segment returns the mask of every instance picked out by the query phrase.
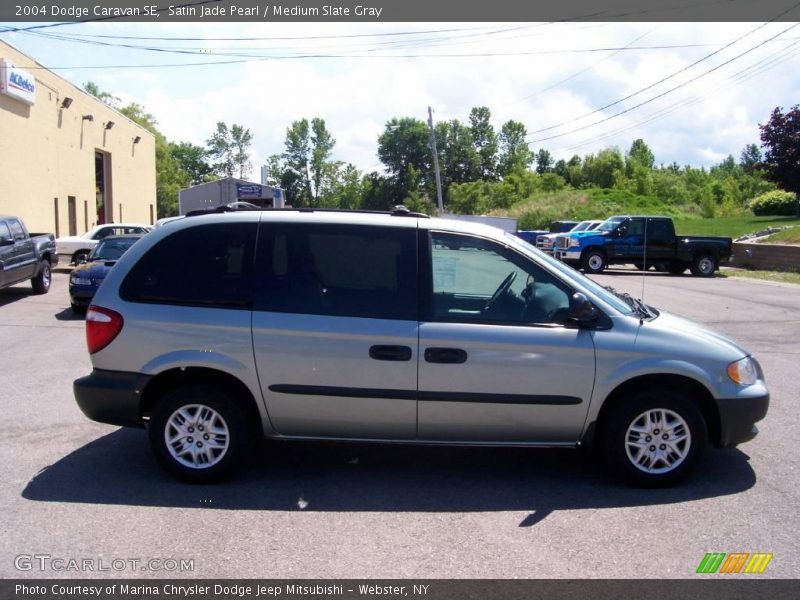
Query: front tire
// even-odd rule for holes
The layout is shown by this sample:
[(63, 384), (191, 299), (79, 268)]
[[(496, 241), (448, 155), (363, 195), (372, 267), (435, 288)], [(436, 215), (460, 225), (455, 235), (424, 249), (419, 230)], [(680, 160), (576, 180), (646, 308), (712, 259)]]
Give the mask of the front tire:
[(582, 267), (585, 273), (590, 274), (599, 274), (603, 272), (607, 266), (605, 254), (599, 250), (588, 250), (584, 255), (582, 259)]
[(90, 251), (86, 250), (79, 250), (74, 253), (70, 262), (76, 266), (81, 264), (82, 259), (89, 257)]
[(699, 408), (688, 398), (680, 394), (662, 390), (650, 389), (632, 394), (614, 406), (605, 421), (603, 434), (604, 456), (610, 470), (632, 484), (645, 487), (663, 487), (673, 485), (685, 478), (693, 469), (702, 455), (707, 442), (707, 427)]
[(52, 280), (52, 274), (50, 262), (45, 259), (40, 262), (38, 273), (31, 280), (32, 287), (35, 293), (39, 294), (43, 294), (48, 292), (50, 288)]
[(712, 256), (707, 254), (696, 256), (691, 267), (691, 271), (694, 276), (703, 277), (713, 277), (715, 272), (717, 269), (717, 260)]
[(231, 394), (225, 389), (200, 385), (186, 385), (167, 392), (157, 404), (151, 416), (148, 433), (152, 451), (162, 468), (175, 477), (193, 483), (211, 483), (229, 476), (241, 463), (251, 440), (251, 429), (248, 425), (246, 413)]

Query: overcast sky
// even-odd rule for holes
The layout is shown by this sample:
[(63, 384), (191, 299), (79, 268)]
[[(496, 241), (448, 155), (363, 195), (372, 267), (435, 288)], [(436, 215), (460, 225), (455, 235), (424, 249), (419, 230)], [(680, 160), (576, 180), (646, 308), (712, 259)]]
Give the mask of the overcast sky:
[[(710, 166), (732, 153), (737, 159), (744, 145), (759, 141), (758, 123), (765, 123), (774, 107), (800, 104), (800, 27), (795, 23), (684, 24), (620, 23), (493, 24), (479, 23), (284, 24), (188, 23), (174, 24), (96, 23), (67, 25), (38, 31), (63, 38), (0, 31), (0, 37), (77, 85), (90, 81), (127, 102), (136, 101), (157, 117), (159, 129), (171, 140), (204, 144), (218, 121), (242, 124), (254, 133), (252, 180), (268, 155), (282, 152), (286, 129), (294, 119), (323, 117), (337, 141), (333, 157), (367, 170), (382, 169), (376, 155), (377, 137), (391, 117), (427, 118), (427, 106), (433, 106), (436, 120), (458, 119), (466, 123), (472, 106), (489, 106), (496, 130), (510, 118), (525, 123), (532, 149), (547, 148), (559, 159), (615, 146), (625, 151), (636, 137), (646, 140), (658, 162)], [(224, 65), (155, 67), (155, 65), (240, 60), (245, 62)], [(200, 38), (195, 40), (136, 39), (142, 36)], [(156, 51), (123, 47), (119, 44), (155, 47)], [(79, 39), (114, 44), (110, 46), (73, 41)]]

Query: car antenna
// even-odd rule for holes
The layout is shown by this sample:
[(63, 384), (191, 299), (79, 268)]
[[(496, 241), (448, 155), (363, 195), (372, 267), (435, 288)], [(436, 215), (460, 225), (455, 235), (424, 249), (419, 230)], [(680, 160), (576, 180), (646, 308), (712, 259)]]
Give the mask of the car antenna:
[[(645, 281), (648, 269), (647, 256), (647, 235), (649, 219), (648, 217), (644, 217), (644, 236), (643, 257), (642, 282), (641, 301), (644, 305), (645, 293)], [(644, 323), (643, 322), (643, 316), (640, 316), (640, 324)]]

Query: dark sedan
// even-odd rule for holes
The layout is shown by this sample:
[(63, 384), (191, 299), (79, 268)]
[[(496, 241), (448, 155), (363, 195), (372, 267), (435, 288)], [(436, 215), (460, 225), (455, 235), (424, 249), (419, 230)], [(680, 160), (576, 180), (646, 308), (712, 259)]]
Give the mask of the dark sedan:
[(85, 312), (100, 285), (116, 262), (133, 244), (143, 237), (143, 235), (127, 235), (125, 236), (110, 236), (100, 241), (89, 256), (87, 261), (77, 265), (71, 274), (69, 284), (70, 301), (72, 310), (77, 313)]

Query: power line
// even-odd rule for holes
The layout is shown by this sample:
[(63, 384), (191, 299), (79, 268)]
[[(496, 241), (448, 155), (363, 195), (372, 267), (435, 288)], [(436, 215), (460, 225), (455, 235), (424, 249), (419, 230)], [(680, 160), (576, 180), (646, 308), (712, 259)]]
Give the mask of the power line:
[(676, 112), (692, 106), (709, 97), (716, 96), (777, 66), (800, 54), (800, 50), (795, 48), (800, 44), (800, 39), (776, 52), (733, 74), (725, 86), (706, 89), (708, 93), (698, 94), (691, 98), (680, 100), (649, 115), (645, 118), (629, 126), (608, 132), (598, 137), (592, 138), (566, 148), (566, 152), (573, 152), (587, 146), (592, 145), (614, 138), (621, 134), (658, 120)]
[(584, 119), (621, 103), (659, 85), (687, 71), (697, 65), (710, 59), (730, 47), (760, 30), (770, 24), (784, 15), (800, 6), (799, 2), (792, 7), (781, 13), (773, 19), (764, 23), (752, 30), (737, 38), (720, 48), (706, 55), (692, 63), (662, 78), (657, 81), (634, 92), (626, 96), (577, 117), (573, 119), (529, 132), (528, 137), (564, 126)]
[(777, 38), (781, 35), (799, 26), (800, 23), (796, 23), (767, 40), (763, 41), (755, 46), (693, 78), (640, 103), (620, 112), (595, 122), (569, 131), (544, 138), (533, 140), (529, 143), (537, 143), (563, 137), (595, 126), (611, 120), (645, 105), (676, 91), (695, 81), (719, 69), (765, 45), (768, 42)]
[[(509, 103), (503, 106), (508, 106), (516, 104), (550, 90), (576, 78), (588, 71), (592, 70), (602, 63), (618, 55), (623, 50), (618, 50), (582, 69), (567, 77), (527, 95), (520, 98)], [(652, 33), (657, 28), (653, 28), (633, 40), (624, 47), (627, 48)]]

